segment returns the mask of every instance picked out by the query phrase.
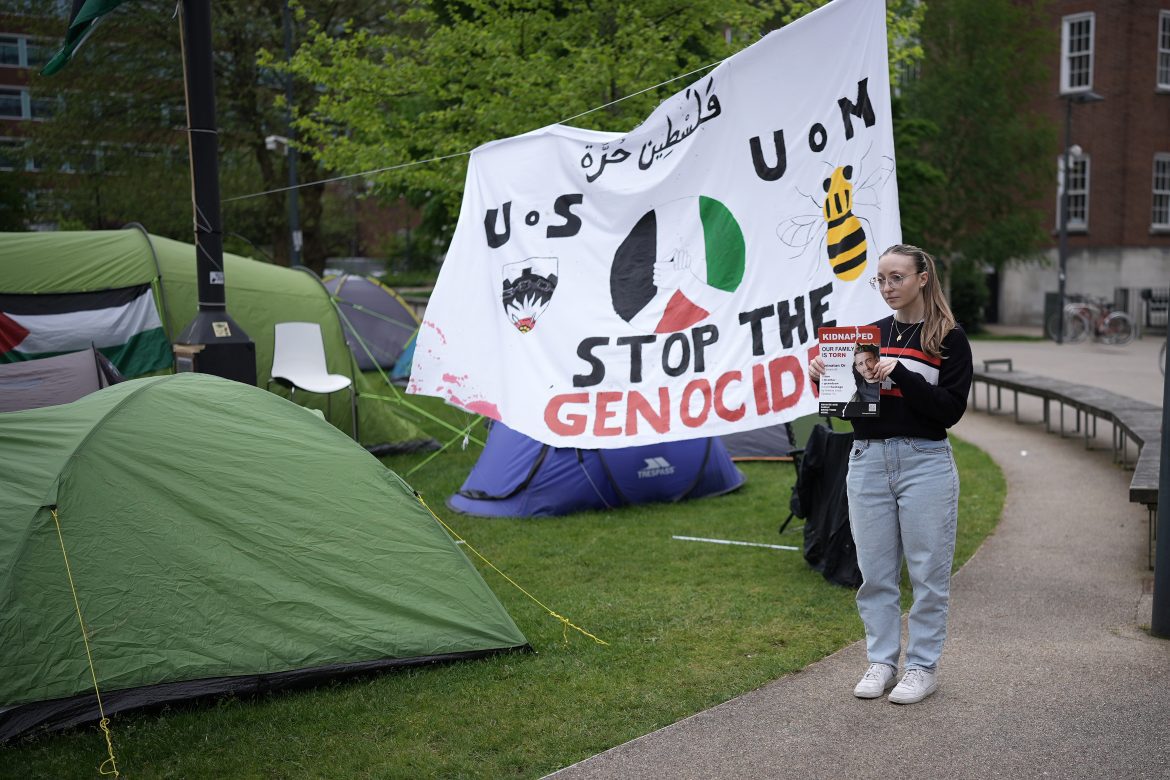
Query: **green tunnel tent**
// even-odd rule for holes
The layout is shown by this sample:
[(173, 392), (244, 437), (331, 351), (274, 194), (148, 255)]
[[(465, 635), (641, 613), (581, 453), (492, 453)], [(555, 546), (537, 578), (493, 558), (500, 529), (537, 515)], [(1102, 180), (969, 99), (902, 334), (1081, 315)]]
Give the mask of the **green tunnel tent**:
[(256, 388), (206, 375), (186, 373), (132, 380), (106, 388), (67, 405), (0, 414), (0, 450), (5, 478), (0, 481), (0, 693), (0, 739), (97, 720), (98, 709), (54, 514), (55, 509), (106, 713), (231, 692), (244, 693), (397, 666), (473, 657), (527, 647), (526, 639), (468, 559), (399, 477), (318, 415)]
[[(133, 230), (0, 233), (0, 364), (86, 349), (92, 341), (128, 377), (172, 371), (171, 342), (196, 315), (197, 301), (195, 246)], [(329, 372), (352, 377), (359, 394), (388, 395), (379, 377), (356, 370), (339, 318), (328, 291), (312, 274), (224, 253), (228, 311), (255, 343), (258, 381), (263, 387), (271, 372), (275, 323), (285, 321), (313, 321), (321, 325)], [(385, 452), (433, 449), (437, 443), (401, 413), (401, 407), (371, 397), (359, 401), (360, 442)], [(349, 402), (327, 404), (325, 397), (298, 392), (296, 402), (330, 412), (330, 421), (343, 432), (351, 430)], [(67, 323), (54, 334), (38, 334), (37, 323)], [(77, 343), (61, 343), (62, 338), (73, 338)], [(287, 392), (274, 383), (273, 391)]]

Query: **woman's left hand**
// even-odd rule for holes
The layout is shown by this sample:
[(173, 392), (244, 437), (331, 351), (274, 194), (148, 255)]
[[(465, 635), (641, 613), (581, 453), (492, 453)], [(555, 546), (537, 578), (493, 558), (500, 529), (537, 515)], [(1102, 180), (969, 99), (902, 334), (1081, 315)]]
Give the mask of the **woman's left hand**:
[(879, 382), (887, 379), (899, 362), (896, 358), (886, 357), (879, 360), (874, 370), (874, 374)]

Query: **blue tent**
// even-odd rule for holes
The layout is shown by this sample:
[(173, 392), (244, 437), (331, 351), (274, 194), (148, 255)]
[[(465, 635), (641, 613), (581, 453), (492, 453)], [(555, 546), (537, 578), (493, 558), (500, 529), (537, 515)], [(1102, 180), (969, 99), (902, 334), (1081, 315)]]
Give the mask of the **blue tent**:
[(736, 468), (719, 438), (706, 438), (607, 450), (587, 450), (555, 447), (538, 442), (497, 422), (493, 423), (483, 452), (459, 491), (446, 502), (452, 510), (472, 515), (522, 517), (559, 515), (647, 502), (671, 502), (731, 492), (743, 484), (745, 476)]

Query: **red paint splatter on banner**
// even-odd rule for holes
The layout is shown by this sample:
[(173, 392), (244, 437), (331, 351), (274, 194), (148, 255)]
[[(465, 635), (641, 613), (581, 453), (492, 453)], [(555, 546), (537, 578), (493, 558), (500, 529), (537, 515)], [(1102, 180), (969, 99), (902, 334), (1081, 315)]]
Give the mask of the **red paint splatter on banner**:
[(501, 419), (500, 413), (497, 406), (491, 402), (480, 400), (466, 402), (459, 398), (453, 395), (448, 395), (448, 401), (453, 404), (474, 413), (482, 415), (498, 421)]
[(446, 338), (442, 330), (431, 321), (424, 320), (423, 325), (432, 329), (440, 339), (443, 345), (447, 344)]

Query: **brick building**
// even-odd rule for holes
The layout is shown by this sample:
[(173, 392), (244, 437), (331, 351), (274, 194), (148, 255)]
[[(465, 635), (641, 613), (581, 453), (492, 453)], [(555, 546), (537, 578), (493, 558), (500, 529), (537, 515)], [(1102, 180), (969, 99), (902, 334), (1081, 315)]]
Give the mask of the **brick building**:
[(34, 98), (30, 95), (29, 82), (31, 73), (44, 65), (55, 51), (52, 41), (43, 40), (29, 33), (20, 16), (2, 16), (0, 26), (0, 171), (34, 170), (35, 162), (26, 159), (23, 151), (24, 123), (51, 117), (55, 107), (55, 101)]
[[(1057, 147), (1052, 150), (1053, 190), (1046, 207), (1053, 240), (1042, 261), (1015, 264), (1003, 271), (998, 284), (998, 320), (1007, 324), (1040, 324), (1044, 318), (1045, 295), (1058, 290), (1059, 190), (1067, 119), (1071, 119), (1068, 141), (1070, 156), (1067, 272), (1066, 293), (1113, 299), (1141, 320), (1147, 315), (1139, 291), (1170, 286), (1170, 0), (1055, 0), (1049, 5), (1050, 22), (1060, 33), (1061, 45), (1051, 64), (1047, 96), (1038, 100), (1033, 109), (1048, 115), (1059, 129)], [(1165, 324), (1165, 314), (1155, 314), (1154, 324)]]

